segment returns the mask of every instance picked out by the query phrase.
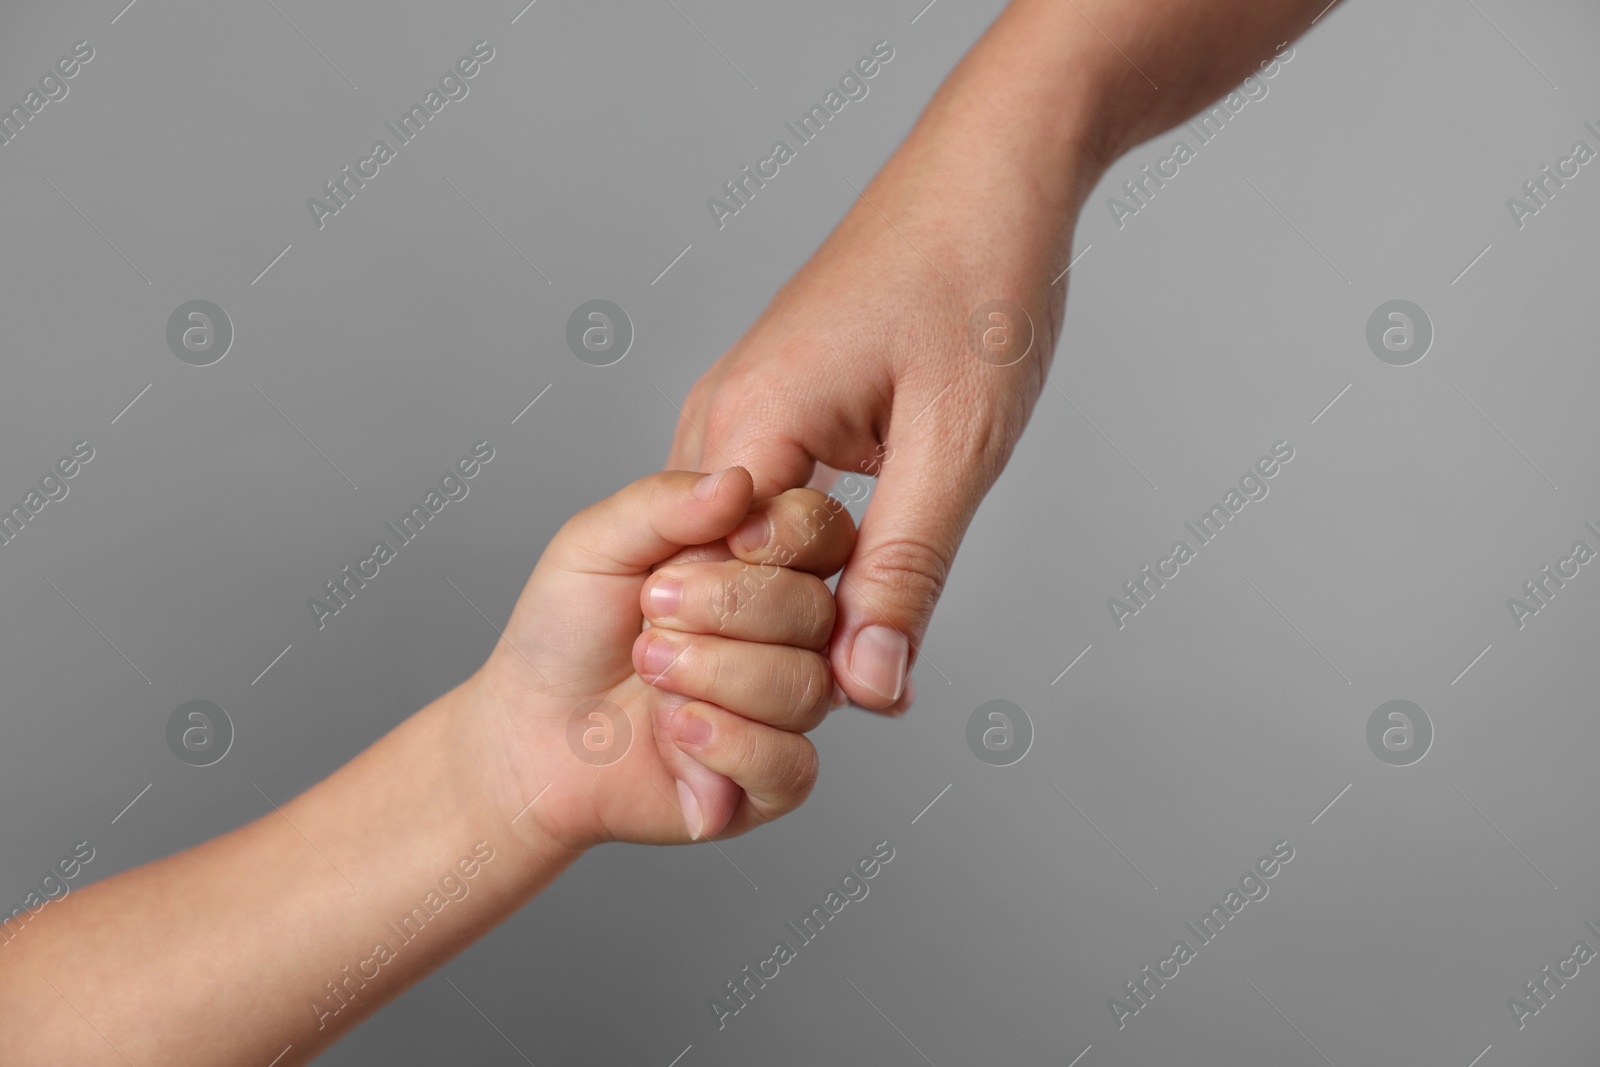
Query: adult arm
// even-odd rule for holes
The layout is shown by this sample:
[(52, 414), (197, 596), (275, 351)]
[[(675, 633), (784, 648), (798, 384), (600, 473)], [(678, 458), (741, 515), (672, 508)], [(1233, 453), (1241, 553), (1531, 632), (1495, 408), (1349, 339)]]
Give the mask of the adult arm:
[[(807, 483), (818, 463), (880, 478), (838, 590), (839, 617), (830, 654), (838, 682), (853, 702), (876, 710), (904, 704), (907, 673), (976, 508), (1005, 465), (1042, 390), (1065, 306), (1065, 278), (1075, 219), (1096, 182), (1120, 155), (1214, 101), (1319, 17), (1328, 0), (1014, 0), (945, 81), (901, 146), (819, 249), (745, 334), (692, 388), (668, 465), (710, 470), (734, 462), (749, 468), (762, 495)], [(1028, 311), (1036, 333), (1031, 355), (1008, 367), (977, 358), (968, 322), (980, 304), (1004, 300)]]

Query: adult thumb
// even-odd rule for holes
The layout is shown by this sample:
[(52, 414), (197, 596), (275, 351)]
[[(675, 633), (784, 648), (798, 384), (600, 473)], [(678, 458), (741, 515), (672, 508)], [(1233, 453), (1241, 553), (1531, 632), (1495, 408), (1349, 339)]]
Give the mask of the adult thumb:
[(872, 710), (903, 710), (910, 668), (945, 585), (960, 542), (990, 482), (979, 456), (953, 457), (933, 439), (885, 452), (876, 489), (860, 528), (857, 544), (836, 588), (838, 614), (829, 654), (836, 681), (853, 703)]

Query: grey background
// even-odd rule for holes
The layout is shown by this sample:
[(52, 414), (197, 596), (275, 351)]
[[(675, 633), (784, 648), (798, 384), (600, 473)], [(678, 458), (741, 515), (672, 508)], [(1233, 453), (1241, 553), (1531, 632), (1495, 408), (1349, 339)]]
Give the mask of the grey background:
[[(1170, 146), (1167, 134), (1116, 164), (1080, 222), (1066, 330), (1051, 381), (1017, 456), (979, 514), (923, 651), (917, 708), (900, 723), (845, 710), (817, 732), (824, 777), (807, 807), (774, 827), (713, 849), (609, 846), (320, 1060), (324, 1063), (609, 1063), (698, 1064), (1255, 1063), (1575, 1064), (1593, 1062), (1600, 980), (1587, 969), (1518, 1034), (1505, 1000), (1600, 921), (1594, 680), (1600, 582), (1588, 569), (1519, 632), (1504, 602), (1600, 519), (1593, 408), (1598, 167), (1591, 165), (1519, 232), (1504, 201), (1600, 120), (1596, 9), (1577, 0), (1389, 0), (1330, 11), (1258, 100), (1120, 232), (1105, 197)], [(302, 790), (477, 666), (496, 635), (446, 580), (500, 621), (545, 542), (571, 512), (662, 463), (682, 394), (820, 241), (1001, 3), (886, 4), (571, 3), (422, 4), (115, 2), (6, 6), (0, 43), (0, 97), (8, 106), (80, 38), (97, 54), (0, 158), (0, 276), (8, 356), (0, 376), (0, 498), (10, 504), (80, 438), (97, 456), (14, 543), (1, 547), (0, 900), (15, 901), (77, 839), (93, 842), (95, 880), (223, 832)], [(456, 504), (321, 633), (304, 603), (480, 437), (499, 453)], [(720, 233), (703, 203), (880, 38), (897, 54), (857, 102)], [(856, 904), (721, 1033), (704, 1003), (881, 838), (898, 853)], [(1271, 489), (1120, 632), (1104, 604), (1280, 438), (1297, 450)], [(304, 204), (480, 38), (496, 52), (470, 87), (319, 233)], [(1279, 839), (1296, 859), (1123, 1031), (1106, 1004)], [(222, 704), (238, 731), (230, 754), (211, 768), (187, 767), (165, 747), (166, 717), (197, 697)], [(621, 364), (586, 367), (563, 344), (567, 314), (594, 297), (625, 306), (638, 334)], [(1367, 715), (1393, 697), (1417, 701), (1435, 724), (1433, 751), (1412, 767), (1385, 766), (1365, 746)], [(1034, 749), (1015, 767), (985, 766), (965, 746), (967, 716), (989, 699), (1012, 699), (1033, 718)], [(1368, 313), (1393, 297), (1427, 309), (1437, 338), (1420, 364), (1390, 368), (1365, 348)], [(166, 316), (195, 297), (224, 306), (237, 334), (225, 360), (194, 369), (166, 350)], [(247, 976), (251, 961), (217, 958), (219, 983)]]

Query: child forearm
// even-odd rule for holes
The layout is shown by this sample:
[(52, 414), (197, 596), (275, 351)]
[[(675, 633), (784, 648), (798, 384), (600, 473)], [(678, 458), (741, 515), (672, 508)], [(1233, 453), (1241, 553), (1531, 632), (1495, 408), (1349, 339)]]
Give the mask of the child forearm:
[(264, 798), (261, 818), (219, 838), (95, 885), (43, 910), (20, 937), (0, 949), (0, 999), (8, 1019), (0, 1027), (0, 1060), (8, 1064), (266, 1064), (289, 1047), (277, 1067), (305, 1062), (367, 1015), (465, 947), (542, 889), (576, 858), (577, 851), (540, 837), (531, 820), (500, 810), (479, 782), (492, 779), (462, 757), (475, 687), (471, 680), (417, 713), (324, 781), (294, 799)]

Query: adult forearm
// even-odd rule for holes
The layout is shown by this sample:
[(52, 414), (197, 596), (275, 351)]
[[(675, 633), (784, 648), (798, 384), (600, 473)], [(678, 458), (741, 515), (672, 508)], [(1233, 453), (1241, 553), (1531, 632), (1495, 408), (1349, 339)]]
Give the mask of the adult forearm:
[(1324, 0), (1014, 0), (946, 80), (868, 195), (900, 203), (937, 199), (945, 225), (980, 263), (992, 257), (996, 265), (975, 268), (1009, 273), (1002, 260), (1048, 269), (1069, 252), (1060, 245), (1070, 234), (1084, 199), (1112, 162), (1134, 146), (1179, 123), (1228, 92), (1281, 45), (1304, 32), (1329, 4)]
[(1327, 0), (1014, 0), (948, 81), (940, 96), (960, 101), (998, 91), (1023, 106), (1006, 109), (1007, 119), (1022, 127), (1010, 137), (1038, 144), (1041, 164), (1058, 164), (1080, 146), (1091, 156), (1090, 168), (1102, 170), (1130, 148), (1181, 122), (1226, 93), (1282, 45), (1300, 36), (1333, 5)]

